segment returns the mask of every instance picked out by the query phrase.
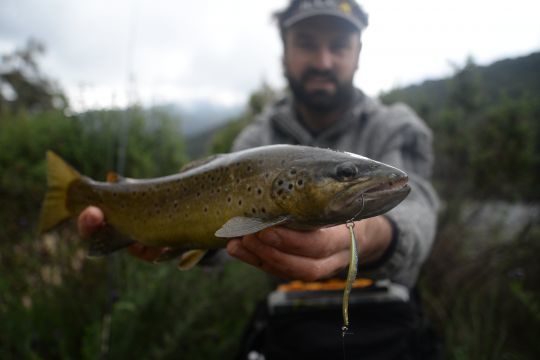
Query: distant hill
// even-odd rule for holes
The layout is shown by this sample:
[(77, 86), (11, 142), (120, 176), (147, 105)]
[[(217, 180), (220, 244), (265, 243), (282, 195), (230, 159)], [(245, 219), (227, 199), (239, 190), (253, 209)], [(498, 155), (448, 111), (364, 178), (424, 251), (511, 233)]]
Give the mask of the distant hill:
[(523, 199), (531, 201), (540, 199), (540, 170), (540, 51), (529, 55), (498, 61), (486, 66), (479, 66), (470, 61), (461, 69), (457, 69), (454, 75), (445, 79), (426, 81), (420, 84), (393, 90), (381, 96), (381, 100), (386, 103), (403, 102), (412, 107), (427, 123), (433, 131), (435, 156), (434, 181), (444, 198), (460, 198), (455, 195), (461, 193), (473, 198), (510, 200)]
[[(498, 61), (486, 66), (479, 66), (472, 64), (476, 81), (475, 86), (481, 87), (482, 101), (486, 104), (496, 103), (505, 97), (518, 98), (525, 96), (533, 96), (540, 97), (540, 52), (536, 52), (529, 55)], [(225, 107), (206, 102), (199, 102), (188, 106), (168, 105), (171, 111), (182, 118), (182, 127), (188, 143), (188, 151), (190, 156), (199, 156), (203, 154), (211, 140), (212, 135), (225, 128), (229, 121), (238, 117), (244, 109), (242, 106), (232, 107)], [(455, 96), (456, 88), (456, 79), (459, 73), (451, 77), (434, 80), (428, 80), (421, 83), (392, 90), (387, 93), (381, 95), (382, 102), (389, 103), (399, 101), (407, 103), (418, 111), (429, 122), (429, 115), (447, 106), (449, 101)]]
[[(520, 98), (526, 96), (540, 96), (540, 51), (525, 56), (501, 60), (486, 66), (479, 66), (469, 63), (469, 69), (474, 71), (475, 82), (474, 86), (478, 86), (482, 96), (482, 102), (487, 105), (496, 103), (506, 98)], [(392, 90), (380, 96), (384, 102), (389, 103), (400, 101), (407, 103), (421, 113), (440, 109), (446, 105), (455, 94), (456, 83), (459, 79), (459, 70), (453, 77), (436, 80), (429, 80), (422, 83)], [(468, 70), (465, 68), (460, 71)]]
[(160, 110), (164, 111), (175, 117), (178, 117), (183, 120), (181, 126), (183, 134), (187, 137), (192, 137), (219, 126), (231, 118), (239, 115), (243, 110), (243, 106), (238, 105), (234, 106), (226, 106), (206, 101), (199, 101), (194, 103), (184, 104), (165, 104), (158, 106)]
[(190, 136), (186, 136), (185, 140), (186, 142), (186, 150), (187, 154), (190, 159), (196, 159), (208, 155), (208, 150), (213, 139), (213, 135), (218, 132), (225, 128), (228, 122), (225, 122), (200, 132), (198, 132)]

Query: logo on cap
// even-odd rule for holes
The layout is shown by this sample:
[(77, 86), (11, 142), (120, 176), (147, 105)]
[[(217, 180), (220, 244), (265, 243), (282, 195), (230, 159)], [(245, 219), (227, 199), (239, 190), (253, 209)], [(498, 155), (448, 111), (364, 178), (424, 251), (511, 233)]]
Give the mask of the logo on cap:
[(351, 5), (348, 2), (344, 1), (339, 4), (339, 7), (343, 13), (348, 14), (350, 14), (352, 11)]

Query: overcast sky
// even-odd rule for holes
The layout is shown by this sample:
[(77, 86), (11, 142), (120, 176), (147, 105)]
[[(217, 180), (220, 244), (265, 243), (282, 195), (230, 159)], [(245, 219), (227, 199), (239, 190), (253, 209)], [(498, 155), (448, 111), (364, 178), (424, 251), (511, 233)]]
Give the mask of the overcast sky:
[[(23, 45), (29, 37), (44, 41), (48, 52), (41, 62), (44, 72), (58, 81), (69, 97), (75, 109), (126, 105), (130, 87), (135, 90), (135, 99), (149, 105), (172, 100), (184, 103), (200, 100), (235, 105), (244, 103), (247, 95), (265, 81), (276, 88), (284, 86), (280, 64), (281, 48), (275, 25), (270, 18), (271, 13), (286, 4), (287, 0), (94, 0), (83, 1), (62, 0), (0, 0), (0, 53), (5, 53)], [(361, 3), (370, 16), (370, 25), (365, 33), (360, 69), (354, 82), (372, 96), (391, 88), (449, 75), (452, 71), (452, 64), (462, 65), (470, 54), (478, 64), (487, 64), (498, 59), (523, 55), (540, 50), (540, 0), (456, 0), (448, 1), (426, 0), (365, 0)]]

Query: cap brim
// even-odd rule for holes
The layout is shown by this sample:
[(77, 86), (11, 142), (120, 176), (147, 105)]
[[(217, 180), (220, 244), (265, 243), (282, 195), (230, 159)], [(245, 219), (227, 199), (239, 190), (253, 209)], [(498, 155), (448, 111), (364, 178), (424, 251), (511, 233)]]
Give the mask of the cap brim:
[(314, 11), (306, 11), (295, 15), (285, 20), (282, 24), (283, 28), (287, 28), (294, 25), (301, 21), (305, 20), (312, 17), (321, 16), (331, 16), (339, 18), (345, 20), (361, 31), (368, 26), (358, 19), (350, 15), (344, 13), (338, 10), (325, 9), (327, 10), (318, 9)]

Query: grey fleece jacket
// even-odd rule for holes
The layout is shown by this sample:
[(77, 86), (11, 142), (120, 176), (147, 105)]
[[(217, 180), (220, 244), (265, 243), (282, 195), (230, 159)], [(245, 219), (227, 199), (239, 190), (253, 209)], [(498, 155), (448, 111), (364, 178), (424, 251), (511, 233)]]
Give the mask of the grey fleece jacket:
[(402, 104), (386, 106), (356, 90), (351, 108), (340, 121), (317, 135), (310, 133), (299, 121), (292, 105), (292, 98), (286, 97), (265, 109), (263, 113), (236, 138), (233, 147), (234, 151), (259, 146), (274, 144), (296, 144), (328, 148), (355, 153), (398, 167), (408, 173), (411, 192), (403, 202), (385, 215), (392, 221), (397, 231), (394, 243), (382, 262), (374, 268), (359, 269), (361, 275), (377, 279), (387, 278), (408, 287), (414, 286), (421, 266), (429, 253), (434, 239), (439, 202), (436, 194), (429, 181), (433, 162), (432, 133), (420, 118), (409, 108)]

